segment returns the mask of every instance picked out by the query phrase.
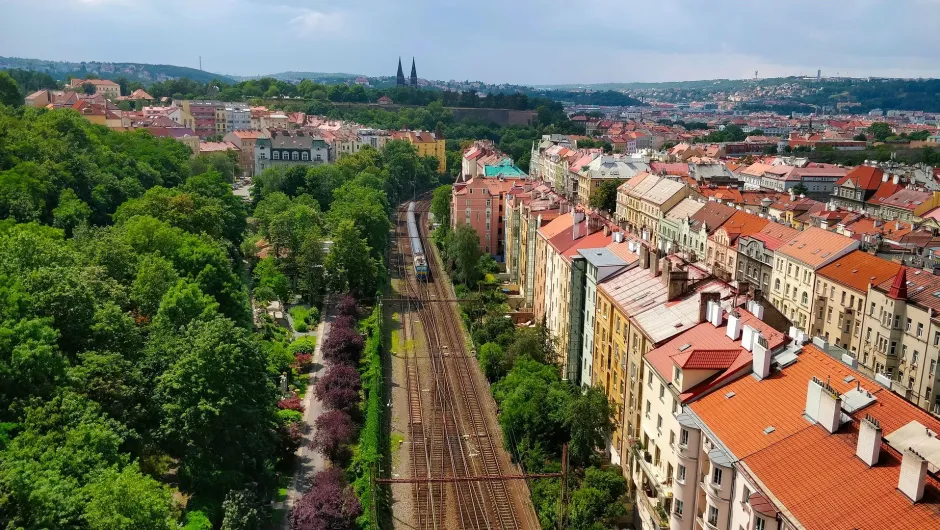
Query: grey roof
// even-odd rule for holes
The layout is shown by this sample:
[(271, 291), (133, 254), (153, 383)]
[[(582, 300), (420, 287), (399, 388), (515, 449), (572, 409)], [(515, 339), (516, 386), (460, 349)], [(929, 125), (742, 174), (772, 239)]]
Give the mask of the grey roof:
[(721, 466), (731, 468), (734, 461), (732, 456), (719, 447), (715, 447), (708, 452), (709, 460), (713, 463)]
[(590, 263), (596, 267), (625, 266), (627, 263), (607, 248), (592, 248), (590, 249), (581, 249), (577, 252), (582, 256)]
[(295, 133), (288, 133), (281, 131), (276, 132), (272, 131), (270, 141), (273, 148), (299, 148), (308, 149), (313, 147), (326, 148), (326, 143), (321, 137), (304, 133), (299, 131)]

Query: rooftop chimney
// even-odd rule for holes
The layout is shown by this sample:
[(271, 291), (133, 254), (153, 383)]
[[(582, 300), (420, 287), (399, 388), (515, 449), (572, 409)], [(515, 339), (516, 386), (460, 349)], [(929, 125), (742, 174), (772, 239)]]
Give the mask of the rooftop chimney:
[(903, 451), (898, 485), (898, 489), (914, 502), (918, 502), (923, 499), (928, 465), (928, 461), (912, 448), (908, 448), (907, 450)]
[(879, 459), (883, 433), (879, 421), (867, 414), (866, 416), (860, 423), (856, 454), (861, 459), (870, 467), (872, 467), (877, 464)]
[(752, 351), (753, 345), (758, 332), (756, 329), (748, 325), (744, 325), (742, 328), (742, 335), (741, 339), (742, 347), (749, 352)]
[(726, 334), (731, 340), (736, 341), (741, 335), (742, 327), (740, 315), (737, 310), (732, 310), (729, 314), (727, 323)]
[(767, 378), (770, 374), (771, 361), (772, 357), (768, 347), (768, 343), (765, 337), (755, 330), (755, 334), (751, 336), (753, 341), (752, 360), (752, 365), (754, 373), (760, 379)]
[(654, 249), (651, 253), (650, 263), (650, 267), (652, 274), (654, 278), (659, 276), (660, 274), (659, 262), (660, 258), (660, 252), (658, 249)]
[(841, 398), (836, 390), (827, 383), (822, 381), (814, 376), (808, 384), (807, 399), (805, 414), (813, 421), (819, 423), (828, 433), (835, 433), (839, 426), (841, 417)]
[(892, 183), (895, 185), (899, 184), (900, 175), (896, 174), (893, 176)]
[(648, 247), (640, 243), (640, 264), (643, 269), (650, 269), (650, 253)]
[(722, 322), (723, 312), (719, 302), (716, 300), (709, 304), (708, 315), (708, 319), (711, 324), (716, 328), (720, 327)]
[(667, 287), (667, 301), (672, 299), (668, 292), (670, 285), (670, 277), (672, 270), (672, 263), (666, 256), (663, 261), (662, 268), (662, 280), (663, 284)]
[(701, 324), (709, 320), (709, 311), (711, 307), (711, 304), (720, 299), (720, 293), (716, 292), (709, 292), (700, 294), (699, 321)]

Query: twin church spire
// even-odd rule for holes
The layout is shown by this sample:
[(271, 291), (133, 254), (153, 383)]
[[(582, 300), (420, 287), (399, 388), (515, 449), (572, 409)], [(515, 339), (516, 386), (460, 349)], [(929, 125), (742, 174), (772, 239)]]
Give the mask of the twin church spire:
[(397, 86), (401, 87), (405, 86), (409, 86), (413, 88), (418, 88), (418, 79), (416, 71), (416, 66), (414, 57), (412, 64), (410, 78), (407, 82), (402, 67), (401, 58), (399, 58), (397, 74)]

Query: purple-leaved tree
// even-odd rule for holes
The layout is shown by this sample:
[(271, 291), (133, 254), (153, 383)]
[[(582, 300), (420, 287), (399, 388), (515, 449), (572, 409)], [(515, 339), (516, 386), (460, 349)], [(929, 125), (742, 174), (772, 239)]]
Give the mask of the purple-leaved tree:
[(328, 408), (332, 409), (349, 411), (358, 406), (361, 387), (360, 375), (357, 369), (343, 364), (337, 364), (330, 367), (326, 372), (324, 376), (319, 379), (314, 390), (317, 398)]
[(334, 468), (314, 474), (310, 487), (292, 510), (290, 518), (291, 530), (338, 530), (355, 528), (355, 520), (362, 512), (361, 505), (351, 489), (345, 483), (341, 470)]

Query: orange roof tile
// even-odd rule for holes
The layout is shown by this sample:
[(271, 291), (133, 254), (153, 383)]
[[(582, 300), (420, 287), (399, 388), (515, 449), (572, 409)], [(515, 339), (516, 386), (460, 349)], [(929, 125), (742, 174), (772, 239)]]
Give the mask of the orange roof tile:
[(723, 223), (719, 229), (724, 231), (728, 234), (730, 245), (734, 245), (738, 237), (751, 235), (758, 232), (766, 226), (770, 221), (742, 210), (737, 210), (729, 219)]
[[(885, 442), (878, 465), (870, 468), (855, 456), (859, 419), (869, 415), (879, 421), (886, 436), (914, 420), (936, 432), (940, 430), (940, 421), (809, 344), (803, 348), (796, 362), (762, 380), (745, 376), (692, 403), (690, 408), (751, 475), (755, 476), (780, 509), (806, 528), (845, 529), (915, 529), (940, 527), (940, 481), (928, 475), (924, 500), (913, 505), (897, 488), (901, 456)], [(851, 419), (833, 435), (804, 418), (808, 382), (814, 377), (825, 380), (841, 394), (859, 386), (876, 396), (875, 402), (850, 414)], [(773, 432), (764, 432), (772, 426)]]
[(878, 285), (888, 279), (895, 276), (900, 267), (898, 263), (885, 260), (862, 251), (856, 250), (823, 267), (817, 273), (818, 275), (860, 292), (867, 292), (869, 284)]
[(797, 260), (808, 266), (816, 268), (826, 263), (834, 256), (844, 252), (851, 247), (857, 248), (858, 242), (845, 236), (816, 227), (811, 227), (793, 237), (790, 242), (780, 247), (776, 252)]

